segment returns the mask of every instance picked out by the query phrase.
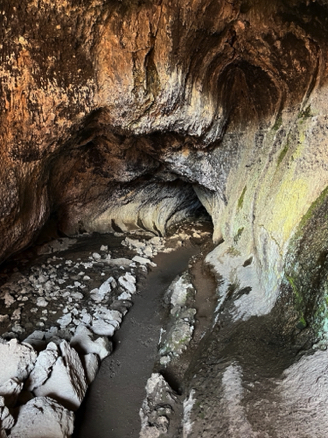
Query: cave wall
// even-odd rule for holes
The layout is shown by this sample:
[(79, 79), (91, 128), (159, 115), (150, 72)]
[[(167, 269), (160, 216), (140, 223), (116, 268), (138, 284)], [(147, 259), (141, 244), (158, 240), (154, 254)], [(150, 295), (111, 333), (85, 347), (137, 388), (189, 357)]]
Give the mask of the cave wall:
[[(138, 227), (162, 234), (168, 226), (197, 210), (201, 202), (212, 216), (215, 242), (225, 241), (207, 257), (221, 280), (220, 293), (222, 297), (232, 289), (243, 291), (236, 307), (236, 318), (270, 312), (282, 287), (294, 290), (287, 273), (299, 250), (294, 237), (300, 232), (306, 247), (306, 237), (301, 219), (313, 214), (312, 205), (328, 185), (327, 148), (327, 35), (328, 3), (323, 0), (314, 2), (293, 0), (266, 2), (259, 0), (216, 1), (206, 0), (155, 1), (47, 0), (0, 1), (1, 42), (0, 51), (0, 137), (1, 141), (0, 198), (1, 260), (31, 244), (51, 216), (59, 230), (69, 235), (85, 231), (126, 231)], [(301, 275), (312, 278), (311, 268)], [(321, 239), (321, 252), (325, 251), (325, 241)], [(301, 277), (293, 271), (293, 278)]]

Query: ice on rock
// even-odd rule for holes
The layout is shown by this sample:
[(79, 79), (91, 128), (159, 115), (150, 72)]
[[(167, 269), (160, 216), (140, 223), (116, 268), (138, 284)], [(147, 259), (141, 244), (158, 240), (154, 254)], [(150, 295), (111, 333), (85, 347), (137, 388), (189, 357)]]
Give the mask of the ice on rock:
[(59, 402), (68, 409), (75, 410), (79, 407), (85, 395), (87, 388), (87, 384), (83, 367), (77, 352), (64, 340), (59, 345), (62, 356), (59, 356), (53, 367), (50, 377), (46, 380), (44, 384), (34, 390), (34, 392), (37, 397), (50, 396)]
[(0, 425), (2, 429), (10, 429), (13, 427), (14, 423), (14, 419), (9, 410), (6, 404), (4, 397), (0, 396)]
[(90, 384), (92, 383), (96, 376), (99, 368), (99, 359), (97, 355), (93, 353), (88, 354), (81, 357), (82, 364), (84, 368), (86, 376), (87, 383)]
[(36, 397), (24, 405), (19, 408), (17, 422), (11, 430), (10, 438), (68, 438), (72, 435), (74, 426), (74, 414), (62, 406), (51, 398), (45, 397)]
[(80, 354), (84, 354), (84, 355), (92, 353), (97, 354), (101, 360), (111, 354), (112, 350), (112, 345), (110, 341), (105, 337), (99, 337), (94, 340), (94, 335), (85, 325), (81, 324), (77, 328), (73, 337), (71, 340), (70, 345), (77, 350)]
[(36, 351), (28, 344), (20, 344), (16, 339), (12, 339), (8, 342), (0, 338), (0, 385), (2, 385), (12, 378), (17, 378), (20, 380), (25, 380), (33, 368), (37, 357)]
[(18, 397), (22, 390), (24, 383), (20, 381), (16, 378), (12, 378), (0, 386), (0, 396), (1, 396), (5, 399), (5, 403), (7, 407), (13, 407), (16, 403)]
[(26, 384), (26, 388), (31, 391), (40, 386), (47, 380), (57, 359), (59, 355), (58, 348), (56, 344), (51, 341), (47, 346), (46, 350), (41, 351), (38, 356), (35, 366), (27, 380)]
[(134, 294), (136, 291), (136, 280), (134, 276), (128, 272), (123, 276), (119, 277), (118, 281), (120, 285), (124, 287), (129, 293)]

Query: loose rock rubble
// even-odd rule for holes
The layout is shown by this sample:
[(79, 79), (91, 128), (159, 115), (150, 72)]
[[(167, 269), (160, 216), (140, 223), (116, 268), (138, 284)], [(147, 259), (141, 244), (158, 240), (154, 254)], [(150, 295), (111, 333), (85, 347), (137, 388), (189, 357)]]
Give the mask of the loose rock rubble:
[[(59, 239), (38, 249), (42, 261), (29, 267), (2, 275), (7, 276), (0, 289), (0, 299), (3, 303), (0, 316), (0, 329), (2, 333), (0, 340), (0, 413), (1, 437), (18, 438), (63, 438), (68, 437), (73, 433), (74, 413), (79, 407), (88, 387), (95, 377), (102, 360), (112, 352), (111, 338), (120, 325), (124, 316), (132, 305), (132, 299), (138, 288), (137, 276), (155, 265), (151, 259), (160, 251), (171, 251), (165, 245), (165, 238), (153, 237), (140, 240), (127, 236), (121, 243), (121, 251), (108, 250), (109, 245), (101, 245), (99, 251), (91, 251), (83, 258), (67, 257), (66, 251), (73, 251), (79, 239)], [(122, 247), (128, 257), (121, 257)], [(165, 421), (161, 427), (165, 429)]]
[(164, 297), (164, 302), (171, 307), (168, 324), (166, 330), (162, 330), (159, 345), (160, 363), (165, 366), (175, 357), (179, 357), (186, 348), (191, 340), (194, 329), (196, 309), (191, 306), (193, 302), (196, 291), (191, 283), (191, 279), (189, 274), (186, 272), (172, 282)]
[(168, 432), (170, 417), (174, 412), (175, 407), (177, 403), (177, 396), (164, 379), (163, 376), (158, 373), (153, 373), (147, 382), (146, 389), (146, 397), (140, 410), (141, 425), (142, 425), (139, 437), (142, 438), (159, 438)]

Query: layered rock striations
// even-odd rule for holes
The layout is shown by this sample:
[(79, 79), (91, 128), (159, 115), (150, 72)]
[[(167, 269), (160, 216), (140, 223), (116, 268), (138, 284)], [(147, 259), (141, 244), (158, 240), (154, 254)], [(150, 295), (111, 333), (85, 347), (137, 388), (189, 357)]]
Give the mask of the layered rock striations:
[[(215, 242), (225, 241), (207, 258), (221, 280), (220, 294), (223, 303), (229, 290), (242, 291), (235, 310), (236, 318), (266, 313), (272, 309), (282, 288), (291, 292), (296, 311), (295, 322), (310, 323), (321, 298), (309, 304), (323, 274), (313, 276), (312, 263), (325, 269), (326, 239), (318, 232), (318, 239), (308, 240), (314, 229), (324, 229), (325, 217), (316, 204), (325, 205), (328, 176), (326, 145), (327, 115), (327, 33), (328, 5), (326, 1), (254, 1), (147, 1), (55, 0), (24, 0), (3, 3), (0, 8), (1, 56), (0, 131), (2, 154), (0, 170), (1, 260), (29, 245), (50, 218), (60, 232), (70, 235), (85, 231), (115, 231), (142, 228), (163, 235), (167, 226), (197, 212), (202, 204), (213, 218)], [(319, 296), (323, 298), (326, 288), (322, 279)], [(305, 246), (313, 256), (311, 264), (306, 258)], [(325, 309), (321, 308), (319, 320), (324, 321)], [(305, 262), (298, 266), (299, 256)]]

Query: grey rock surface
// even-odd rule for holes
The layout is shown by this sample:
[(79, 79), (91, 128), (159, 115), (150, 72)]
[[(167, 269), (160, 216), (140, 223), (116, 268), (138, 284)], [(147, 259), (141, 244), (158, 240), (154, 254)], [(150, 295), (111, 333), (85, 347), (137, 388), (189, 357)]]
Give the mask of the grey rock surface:
[(18, 409), (17, 421), (11, 430), (9, 438), (69, 438), (73, 432), (74, 420), (74, 414), (65, 408), (53, 399), (48, 397), (36, 397)]
[(23, 380), (27, 377), (33, 368), (38, 355), (31, 346), (27, 344), (21, 344), (15, 339), (13, 339), (8, 342), (0, 338), (0, 385), (5, 384), (10, 378), (16, 378)]
[(60, 344), (60, 351), (62, 356), (58, 357), (52, 369), (50, 377), (40, 386), (34, 389), (34, 392), (37, 397), (43, 397), (48, 396), (53, 398), (59, 402), (68, 409), (75, 410), (79, 407), (85, 395), (87, 388), (87, 384), (83, 367), (80, 359), (76, 351), (64, 340)]

